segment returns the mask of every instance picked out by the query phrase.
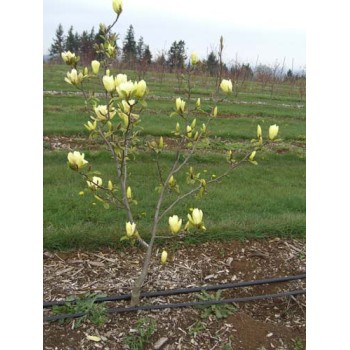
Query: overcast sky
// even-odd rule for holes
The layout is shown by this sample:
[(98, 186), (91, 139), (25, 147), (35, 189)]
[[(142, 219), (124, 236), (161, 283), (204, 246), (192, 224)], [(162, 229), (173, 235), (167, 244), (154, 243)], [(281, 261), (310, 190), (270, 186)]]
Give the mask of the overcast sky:
[[(149, 45), (154, 57), (163, 50), (167, 51), (174, 41), (185, 40), (188, 55), (194, 50), (201, 58), (205, 58), (211, 50), (217, 51), (221, 34), (224, 39), (224, 62), (229, 63), (237, 59), (242, 63), (250, 63), (254, 66), (257, 61), (264, 64), (273, 65), (278, 61), (281, 65), (285, 59), (285, 66), (289, 68), (302, 69), (306, 67), (305, 9), (301, 0), (286, 1), (274, 0), (249, 0), (243, 1), (221, 0), (212, 1), (200, 0), (179, 0), (175, 1), (147, 0), (123, 0), (124, 10), (114, 30), (120, 35), (120, 46), (131, 23), (134, 28), (136, 41), (142, 36), (145, 43)], [(110, 24), (114, 20), (115, 15), (112, 9), (112, 0), (44, 0), (43, 27), (43, 53), (47, 54), (55, 36), (56, 28), (61, 23), (66, 34), (71, 25), (79, 34), (84, 30), (90, 31), (93, 26), (97, 30), (100, 23)]]

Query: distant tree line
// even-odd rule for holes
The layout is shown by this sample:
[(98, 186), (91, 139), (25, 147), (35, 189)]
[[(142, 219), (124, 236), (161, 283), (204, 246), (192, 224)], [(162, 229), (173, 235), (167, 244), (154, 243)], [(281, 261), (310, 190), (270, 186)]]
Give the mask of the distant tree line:
[[(121, 47), (117, 47), (119, 53), (117, 60), (124, 68), (135, 69), (138, 71), (140, 79), (151, 68), (165, 72), (170, 72), (181, 73), (189, 63), (186, 52), (185, 41), (181, 40), (173, 42), (167, 51), (163, 51), (154, 58), (149, 47), (144, 41), (144, 39), (141, 35), (136, 42), (134, 26), (130, 25), (128, 28)], [(249, 63), (243, 64), (236, 62), (228, 67), (224, 62), (220, 67), (219, 53), (211, 49), (206, 58), (198, 62), (197, 67), (197, 71), (201, 73), (205, 73), (210, 76), (217, 77), (220, 71), (231, 78), (234, 81), (240, 81), (242, 85), (246, 80), (254, 79), (260, 82), (263, 87), (272, 81), (283, 80), (294, 81), (300, 79), (306, 79), (305, 74), (295, 74), (289, 69), (285, 74), (282, 67), (276, 63), (273, 67), (261, 64), (252, 69)], [(61, 53), (68, 50), (75, 53), (80, 56), (83, 63), (87, 64), (94, 59), (98, 59), (94, 47), (97, 43), (99, 45), (102, 41), (100, 29), (96, 34), (94, 27), (89, 31), (83, 31), (82, 33), (74, 32), (73, 26), (70, 27), (66, 35), (61, 24), (59, 24), (49, 52), (52, 59), (60, 59)]]

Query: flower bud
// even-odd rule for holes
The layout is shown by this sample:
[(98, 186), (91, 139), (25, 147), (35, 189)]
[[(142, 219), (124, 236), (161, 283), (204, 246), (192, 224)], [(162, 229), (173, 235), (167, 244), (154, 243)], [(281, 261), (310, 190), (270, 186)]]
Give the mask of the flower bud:
[(147, 87), (146, 82), (143, 80), (142, 80), (138, 82), (136, 87), (135, 94), (136, 97), (141, 98), (145, 95)]
[(159, 149), (163, 149), (164, 147), (164, 141), (162, 136), (160, 136), (159, 143)]
[(269, 126), (269, 138), (270, 140), (274, 140), (277, 137), (279, 129), (279, 125), (278, 127), (276, 124)]
[(180, 218), (176, 215), (172, 215), (174, 216), (169, 217), (169, 225), (171, 233), (175, 234), (179, 232), (181, 228), (182, 223), (182, 219), (178, 219)]
[(196, 108), (200, 108), (201, 102), (199, 97), (196, 102)]
[(217, 112), (218, 110), (216, 105), (215, 108), (213, 110), (212, 115), (214, 118), (217, 117)]
[(194, 129), (196, 125), (196, 118), (192, 121), (191, 126), (191, 128)]
[(116, 87), (115, 84), (113, 76), (105, 75), (102, 80), (103, 82), (104, 87), (106, 90), (106, 91), (110, 92), (114, 91)]
[(223, 79), (220, 85), (221, 90), (226, 93), (228, 93), (232, 92), (232, 84), (231, 80), (229, 80)]
[(128, 186), (126, 194), (128, 200), (131, 200), (132, 198), (132, 191), (130, 186)]
[(113, 3), (112, 4), (114, 12), (119, 16), (121, 14), (123, 7), (123, 1), (121, 0), (113, 0)]
[(72, 152), (69, 152), (68, 155), (68, 159), (69, 167), (73, 170), (79, 170), (85, 166), (85, 165), (89, 162), (84, 159), (84, 153), (80, 154), (82, 153), (76, 151)]
[(185, 110), (185, 104), (187, 103), (180, 98), (177, 98), (176, 101), (176, 110), (182, 114)]
[(167, 260), (168, 254), (164, 249), (161, 255), (161, 263), (164, 264), (165, 264)]
[(175, 130), (175, 135), (179, 135), (180, 133), (180, 124), (177, 122)]
[(109, 58), (110, 56), (110, 58), (115, 56), (116, 54), (116, 48), (115, 46), (110, 44), (109, 42), (106, 49), (106, 53)]
[(108, 188), (111, 192), (113, 189), (113, 184), (111, 180), (109, 180), (108, 183)]
[(191, 126), (188, 125), (186, 128), (187, 137), (190, 138), (192, 137), (192, 130)]
[(197, 54), (194, 52), (192, 52), (191, 57), (191, 65), (195, 65), (197, 64), (199, 60)]
[(91, 62), (91, 66), (92, 68), (93, 74), (97, 75), (99, 71), (100, 66), (100, 62), (96, 60), (94, 60)]
[(134, 235), (136, 228), (136, 224), (134, 223), (127, 222), (126, 225), (126, 233), (128, 237), (132, 237)]
[(249, 159), (251, 161), (253, 161), (256, 154), (256, 151), (254, 151), (250, 154)]
[(169, 186), (172, 187), (176, 186), (176, 181), (173, 175), (172, 175), (169, 180)]
[(262, 136), (262, 130), (259, 124), (257, 127), (257, 137), (259, 140)]

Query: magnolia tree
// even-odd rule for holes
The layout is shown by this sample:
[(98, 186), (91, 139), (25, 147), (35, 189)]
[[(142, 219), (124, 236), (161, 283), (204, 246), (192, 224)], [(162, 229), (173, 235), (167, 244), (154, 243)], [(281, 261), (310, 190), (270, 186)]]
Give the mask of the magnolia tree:
[[(177, 118), (172, 132), (177, 143), (174, 151), (174, 161), (169, 171), (164, 175), (160, 165), (165, 146), (164, 140), (162, 136), (147, 143), (149, 150), (153, 152), (157, 169), (159, 186), (157, 187), (159, 194), (153, 215), (153, 222), (148, 241), (145, 240), (143, 229), (134, 218), (133, 209), (136, 202), (133, 197), (133, 190), (130, 185), (128, 168), (130, 161), (137, 161), (134, 156), (138, 142), (138, 135), (140, 131), (140, 113), (146, 105), (145, 100), (148, 90), (145, 80), (135, 81), (129, 80), (126, 74), (111, 72), (110, 67), (117, 54), (116, 37), (111, 30), (118, 20), (123, 9), (122, 0), (113, 0), (112, 6), (117, 18), (111, 26), (100, 25), (101, 43), (94, 47), (99, 60), (91, 61), (91, 67), (78, 68), (79, 57), (69, 51), (62, 53), (62, 58), (71, 69), (65, 78), (66, 82), (74, 86), (83, 93), (91, 120), (86, 122), (85, 127), (90, 133), (89, 137), (101, 139), (112, 156), (112, 165), (115, 170), (114, 179), (102, 179), (97, 172), (92, 171), (89, 161), (85, 159), (84, 153), (74, 151), (68, 153), (68, 166), (82, 176), (86, 185), (86, 191), (92, 193), (95, 199), (107, 208), (123, 209), (125, 213), (125, 232), (121, 239), (137, 243), (145, 249), (145, 253), (141, 273), (136, 277), (132, 291), (131, 305), (139, 304), (141, 289), (147, 275), (160, 222), (167, 220), (171, 234), (176, 235), (193, 230), (206, 230), (203, 211), (199, 208), (189, 208), (186, 222), (174, 211), (178, 203), (192, 195), (203, 195), (206, 191), (207, 186), (218, 181), (242, 164), (248, 162), (256, 164), (254, 157), (263, 144), (262, 128), (257, 126), (257, 137), (252, 144), (252, 150), (239, 160), (235, 159), (232, 151), (226, 152), (227, 170), (222, 174), (204, 178), (190, 166), (190, 161), (199, 143), (207, 139), (210, 122), (217, 117), (218, 103), (224, 100), (232, 91), (232, 80), (222, 80), (219, 94), (212, 106), (202, 107), (199, 97), (195, 102), (191, 98), (191, 73), (195, 70), (198, 59), (196, 54), (192, 53), (188, 70), (188, 90), (186, 101), (179, 97), (174, 101), (174, 111), (170, 115)], [(187, 170), (187, 181), (191, 186), (189, 190), (182, 192), (176, 178), (179, 172)], [(99, 94), (86, 88), (86, 83), (89, 79), (99, 83), (104, 92)], [(275, 140), (278, 133), (278, 126), (274, 125), (269, 128), (269, 141)], [(160, 264), (167, 264), (168, 252), (163, 250), (160, 256)], [(199, 126), (193, 112), (203, 115), (205, 121)], [(172, 192), (176, 196), (169, 196)]]

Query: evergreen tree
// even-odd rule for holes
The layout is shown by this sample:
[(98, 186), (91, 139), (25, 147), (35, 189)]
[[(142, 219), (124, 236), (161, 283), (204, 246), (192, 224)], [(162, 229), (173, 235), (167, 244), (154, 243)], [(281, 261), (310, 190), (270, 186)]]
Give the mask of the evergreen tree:
[(135, 38), (134, 29), (132, 25), (130, 25), (127, 32), (125, 39), (124, 39), (122, 51), (123, 53), (123, 61), (128, 63), (131, 64), (136, 60), (137, 56), (137, 50)]
[(147, 64), (151, 64), (152, 62), (152, 56), (149, 46), (150, 45), (146, 45), (143, 53), (143, 59)]
[(168, 60), (167, 62), (169, 66), (171, 71), (175, 68), (183, 68), (185, 64), (185, 59), (186, 61), (187, 57), (185, 53), (185, 42), (182, 40), (178, 41), (180, 42), (174, 41), (168, 52)]
[(73, 26), (71, 26), (68, 32), (67, 37), (65, 43), (65, 47), (66, 51), (70, 51), (73, 53), (78, 52), (79, 48), (79, 37), (78, 33), (73, 34)]
[(64, 32), (63, 28), (61, 24), (59, 24), (58, 29), (57, 27), (55, 38), (49, 50), (50, 55), (55, 57), (61, 55), (62, 52), (65, 51), (65, 45)]
[(206, 63), (208, 72), (209, 72), (210, 76), (216, 76), (217, 73), (219, 69), (219, 62), (214, 52), (212, 50), (208, 55)]
[(142, 61), (144, 52), (144, 44), (143, 37), (141, 36), (138, 41), (137, 43), (136, 50), (136, 57), (139, 62)]
[(83, 31), (79, 38), (79, 54), (83, 62), (87, 64), (88, 63), (96, 57), (95, 50), (94, 52), (93, 46), (95, 42), (95, 36), (94, 29), (93, 27), (90, 33), (87, 32), (89, 31)]

